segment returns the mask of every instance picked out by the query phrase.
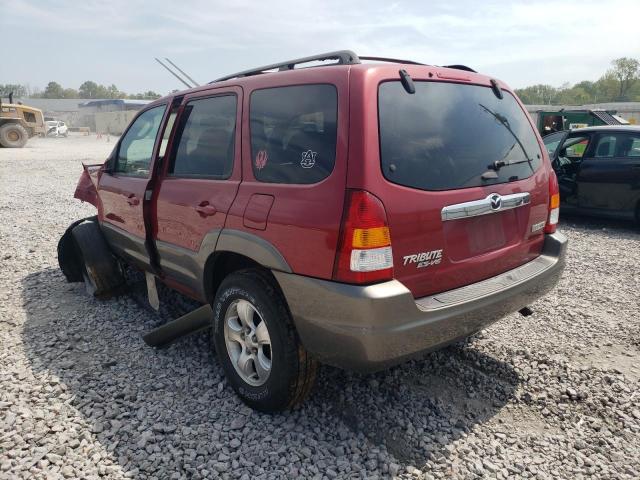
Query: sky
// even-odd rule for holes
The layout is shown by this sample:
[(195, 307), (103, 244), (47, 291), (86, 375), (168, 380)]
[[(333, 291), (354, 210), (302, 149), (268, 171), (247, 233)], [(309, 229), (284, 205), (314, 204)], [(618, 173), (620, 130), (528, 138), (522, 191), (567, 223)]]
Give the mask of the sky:
[(43, 89), (49, 81), (55, 81), (67, 88), (77, 88), (85, 80), (117, 85), (120, 90), (130, 93), (152, 90), (162, 94), (184, 87), (155, 61), (154, 57), (168, 57), (200, 83), (243, 69), (334, 50), (350, 49), (361, 55), (403, 58), (434, 65), (465, 64), (481, 72), (502, 79), (514, 88), (543, 83), (558, 86), (583, 80), (597, 80), (610, 66), (611, 60), (625, 55), (640, 59), (640, 0), (610, 0), (504, 1), (492, 0), (338, 1), (272, 0), (268, 1), (166, 0), (54, 0), (0, 0), (0, 31), (3, 41), (0, 57), (0, 83), (19, 83)]

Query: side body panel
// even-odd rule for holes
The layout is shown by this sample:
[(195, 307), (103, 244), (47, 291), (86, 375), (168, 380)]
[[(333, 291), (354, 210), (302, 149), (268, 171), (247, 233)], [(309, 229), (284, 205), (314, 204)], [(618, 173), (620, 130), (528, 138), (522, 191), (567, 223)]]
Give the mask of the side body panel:
[[(242, 88), (230, 86), (220, 87), (220, 91), (234, 91), (238, 96), (238, 123), (236, 131), (238, 141), (233, 172), (230, 180), (181, 179), (168, 177), (165, 172), (170, 162), (163, 162), (160, 185), (154, 191), (153, 235), (160, 258), (164, 283), (202, 301), (207, 300), (205, 269), (213, 253), (233, 252), (245, 256), (270, 269), (320, 278), (330, 279), (332, 275), (344, 200), (347, 164), (347, 142), (349, 114), (348, 83), (349, 67), (334, 67), (306, 72), (286, 72), (243, 79)], [(253, 175), (249, 118), (251, 92), (257, 89), (284, 86), (319, 83), (333, 84), (337, 90), (338, 106), (336, 159), (334, 169), (328, 177), (315, 184), (303, 185), (258, 182)], [(193, 212), (193, 207), (201, 201), (203, 192), (208, 196), (206, 200), (216, 208), (216, 214), (208, 219), (212, 219), (229, 208), (225, 219), (218, 217), (220, 221), (208, 221)], [(215, 90), (210, 87), (197, 89), (198, 95), (211, 95)], [(175, 131), (167, 147), (167, 152), (171, 152), (177, 139)], [(184, 105), (193, 96), (186, 96), (183, 101)]]
[[(101, 227), (114, 251), (140, 268), (150, 269), (150, 257), (146, 247), (147, 233), (145, 225), (145, 194), (152, 175), (156, 167), (156, 160), (160, 144), (157, 134), (149, 166), (149, 177), (126, 175), (101, 171), (97, 173), (98, 217)], [(121, 137), (121, 141), (138, 117), (146, 111), (159, 106), (166, 105), (165, 103), (153, 103), (147, 108), (139, 112)], [(107, 163), (113, 164), (118, 152), (119, 144), (117, 144)], [(161, 124), (165, 124), (168, 109), (166, 109)]]
[[(608, 216), (633, 219), (640, 202), (640, 157), (623, 156), (599, 157), (592, 147), (581, 163), (577, 178), (578, 200), (578, 205), (581, 210), (586, 210)], [(595, 134), (595, 144), (600, 137), (610, 133)]]
[(203, 250), (214, 250), (217, 242), (217, 237), (224, 227), (228, 211), (234, 201), (241, 178), (241, 150), (240, 146), (242, 109), (242, 90), (236, 86), (235, 87), (215, 88), (184, 97), (175, 122), (176, 127), (181, 123), (185, 105), (192, 100), (230, 94), (237, 96), (237, 102), (234, 157), (232, 173), (228, 179), (194, 178), (175, 176), (168, 173), (178, 139), (177, 127), (167, 147), (167, 160), (163, 164), (161, 176), (153, 193), (152, 224), (161, 268), (168, 277), (193, 288), (199, 275), (198, 269), (204, 268), (204, 262), (200, 267), (187, 259)]
[[(246, 233), (263, 239), (280, 252), (293, 272), (312, 277), (330, 279), (332, 275), (344, 200), (348, 153), (347, 149), (349, 113), (348, 67), (332, 67), (293, 72), (284, 72), (247, 79), (243, 85), (244, 95), (242, 134), (242, 164), (243, 180), (238, 190), (238, 195), (228, 215), (225, 231)], [(329, 83), (336, 87), (338, 99), (337, 136), (336, 159), (334, 169), (328, 177), (316, 184), (304, 185), (266, 183), (257, 181), (253, 175), (249, 118), (251, 94), (256, 89), (282, 86)], [(225, 250), (227, 245), (220, 240), (218, 250)], [(259, 214), (266, 211), (269, 219), (264, 221), (264, 214)], [(273, 196), (273, 201), (266, 201)], [(295, 81), (290, 80), (295, 75)]]

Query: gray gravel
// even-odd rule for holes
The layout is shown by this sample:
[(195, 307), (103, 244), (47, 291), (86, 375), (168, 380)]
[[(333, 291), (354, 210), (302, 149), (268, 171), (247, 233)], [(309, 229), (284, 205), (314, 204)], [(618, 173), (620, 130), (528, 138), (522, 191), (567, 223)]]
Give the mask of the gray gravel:
[(0, 437), (0, 478), (48, 479), (65, 478), (147, 478), (151, 479), (212, 478), (392, 478), (640, 478), (640, 303), (640, 231), (631, 224), (565, 219), (560, 228), (571, 240), (567, 271), (557, 290), (532, 306), (536, 315), (526, 318), (514, 314), (469, 341), (386, 372), (364, 377), (324, 367), (312, 398), (296, 411), (272, 416), (256, 413), (245, 407), (233, 394), (204, 334), (183, 340), (166, 350), (155, 351), (144, 344), (139, 335), (186, 308), (187, 300), (163, 289), (163, 309), (159, 315), (139, 304), (140, 292), (102, 302), (87, 297), (81, 285), (66, 283), (56, 264), (56, 242), (70, 221), (93, 213), (93, 208), (71, 198), (82, 161), (103, 161), (114, 143), (73, 135), (67, 139), (35, 139), (23, 150), (0, 149)]

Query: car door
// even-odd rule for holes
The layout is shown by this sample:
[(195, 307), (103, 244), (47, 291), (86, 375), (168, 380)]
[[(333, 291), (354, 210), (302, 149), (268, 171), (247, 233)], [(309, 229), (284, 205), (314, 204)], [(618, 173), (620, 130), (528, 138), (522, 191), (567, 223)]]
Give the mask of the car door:
[(628, 216), (633, 218), (640, 199), (640, 132), (604, 132), (598, 134), (594, 141), (594, 147), (590, 149), (588, 157), (583, 160), (578, 178), (579, 204), (581, 208), (598, 209), (608, 214), (618, 216)]
[(591, 139), (591, 134), (585, 133), (574, 132), (565, 135), (567, 136), (559, 142), (552, 159), (552, 165), (557, 175), (559, 185), (561, 202), (566, 206), (573, 207), (578, 207), (578, 185), (577, 180), (582, 164), (583, 156), (588, 149)]
[(168, 158), (157, 191), (154, 232), (160, 265), (166, 276), (191, 290), (198, 290), (197, 279), (202, 266), (197, 264), (196, 256), (203, 242), (207, 241), (215, 243), (220, 232), (224, 226), (227, 214), (236, 195), (241, 178), (240, 124), (241, 118), (242, 90), (238, 88), (226, 88), (185, 96), (179, 111), (174, 134), (170, 142)]
[(99, 211), (101, 226), (110, 244), (115, 251), (142, 268), (149, 266), (149, 256), (145, 247), (146, 232), (143, 211), (144, 198), (152, 169), (158, 133), (166, 108), (164, 104), (144, 111), (135, 118), (115, 148), (108, 167), (100, 177), (97, 188), (101, 204)]

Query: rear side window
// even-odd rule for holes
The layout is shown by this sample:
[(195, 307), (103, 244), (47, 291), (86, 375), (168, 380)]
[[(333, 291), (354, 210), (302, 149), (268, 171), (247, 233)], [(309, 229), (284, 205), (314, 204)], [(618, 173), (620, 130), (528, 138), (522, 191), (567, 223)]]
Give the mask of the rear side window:
[(174, 176), (200, 176), (220, 178), (229, 178), (233, 166), (237, 100), (235, 95), (227, 95), (194, 100), (187, 103), (180, 121), (179, 140), (175, 149), (171, 171)]
[[(541, 165), (541, 151), (535, 133), (522, 109), (510, 93), (503, 91), (504, 99), (497, 99), (490, 87), (440, 82), (415, 82), (416, 94), (408, 94), (398, 80), (381, 84), (379, 88), (379, 120), (380, 150), (383, 174), (391, 182), (423, 190), (448, 190), (504, 183), (530, 177)], [(497, 172), (497, 178), (481, 178), (493, 162), (505, 163)]]
[(294, 184), (309, 184), (318, 182), (330, 175), (335, 163), (337, 126), (337, 92), (335, 86), (320, 84), (273, 88), (254, 91), (251, 96), (250, 109), (250, 125), (253, 173), (256, 179), (263, 182)]
[(624, 133), (613, 133), (599, 136), (594, 155), (595, 157), (604, 158), (608, 157), (609, 158), (616, 157), (620, 158), (631, 157), (636, 157), (640, 156), (640, 135), (632, 135)]

